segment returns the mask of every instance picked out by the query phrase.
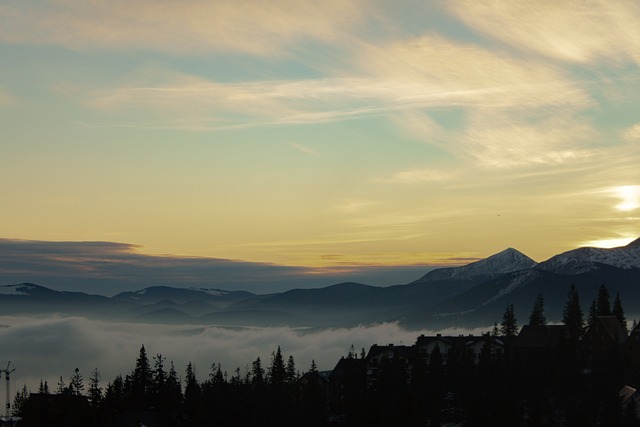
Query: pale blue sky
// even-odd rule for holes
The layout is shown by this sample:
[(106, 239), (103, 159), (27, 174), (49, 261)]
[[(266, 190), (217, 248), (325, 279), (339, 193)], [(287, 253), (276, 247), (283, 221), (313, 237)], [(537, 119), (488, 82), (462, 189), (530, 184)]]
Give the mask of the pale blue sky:
[(0, 1), (0, 238), (40, 241), (108, 241), (134, 244), (141, 253), (224, 258), (304, 267), (456, 263), (459, 257), (485, 257), (511, 245), (539, 260), (580, 245), (619, 245), (638, 237), (640, 200), (640, 6), (636, 1), (544, 2), (514, 1), (481, 2), (283, 1), (164, 1)]

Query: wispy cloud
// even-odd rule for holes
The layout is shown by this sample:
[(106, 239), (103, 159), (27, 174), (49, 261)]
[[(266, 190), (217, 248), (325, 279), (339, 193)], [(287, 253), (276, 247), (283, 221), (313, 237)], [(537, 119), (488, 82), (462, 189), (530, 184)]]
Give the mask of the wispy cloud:
[(376, 202), (371, 200), (355, 199), (347, 199), (349, 200), (344, 200), (334, 208), (339, 212), (350, 214), (360, 212), (376, 205)]
[(624, 140), (632, 142), (636, 142), (640, 141), (640, 123), (629, 127), (623, 130), (621, 135)]
[(454, 172), (438, 170), (430, 168), (424, 168), (422, 169), (412, 169), (399, 172), (388, 178), (379, 180), (383, 182), (406, 184), (412, 184), (430, 182), (444, 182), (455, 178)]
[(476, 45), (457, 42), (438, 36), (426, 35), (418, 38), (379, 45), (368, 45), (357, 58), (358, 65), (363, 72), (384, 80), (411, 82), (422, 90), (414, 92), (412, 98), (421, 99), (428, 97), (434, 99), (439, 98), (443, 105), (457, 105), (487, 108), (508, 108), (529, 109), (533, 107), (561, 106), (566, 107), (582, 107), (592, 104), (589, 94), (573, 78), (557, 69), (538, 62), (512, 56), (505, 51), (490, 50)]
[(290, 142), (289, 144), (294, 148), (299, 151), (305, 154), (313, 156), (320, 156), (320, 154), (314, 150), (302, 144), (295, 142)]
[[(93, 91), (88, 94), (87, 106), (110, 112), (136, 109), (170, 116), (169, 125), (164, 118), (157, 126), (171, 126), (178, 128), (201, 130), (230, 129), (243, 127), (319, 123), (347, 120), (429, 108), (459, 106), (480, 108), (519, 109), (554, 106), (573, 107), (590, 104), (588, 95), (573, 83), (560, 81), (539, 83), (532, 82), (501, 81), (501, 74), (491, 78), (492, 82), (451, 81), (447, 83), (439, 80), (447, 79), (445, 70), (441, 70), (444, 74), (419, 80), (406, 79), (403, 73), (371, 77), (333, 78), (249, 82), (227, 84), (187, 77), (163, 85), (151, 86), (131, 86)], [(533, 78), (537, 71), (533, 70), (529, 77)], [(523, 63), (522, 70), (528, 69)], [(457, 66), (464, 67), (461, 61)]]
[(359, 2), (330, 0), (312, 4), (282, 0), (266, 2), (247, 0), (237, 1), (225, 0), (212, 2), (200, 0), (160, 3), (150, 0), (139, 0), (132, 2), (121, 0), (99, 0), (88, 3), (81, 0), (40, 1), (32, 2), (14, 2), (0, 6), (0, 39), (4, 42), (58, 45), (74, 49), (144, 50), (165, 52), (178, 55), (191, 54), (202, 54), (213, 51), (238, 51), (260, 56), (282, 54), (302, 40), (335, 41), (360, 19)]
[(458, 147), (464, 155), (470, 156), (482, 166), (489, 167), (514, 167), (529, 164), (559, 164), (591, 156), (594, 152), (586, 147), (579, 145), (596, 135), (597, 131), (587, 123), (580, 122), (568, 116), (541, 120), (535, 124), (509, 117), (483, 114), (478, 114), (473, 116), (467, 130), (463, 133), (462, 144)]
[(629, 1), (612, 2), (604, 0), (584, 2), (562, 2), (548, 1), (530, 2), (525, 0), (502, 2), (480, 2), (472, 1), (448, 2), (446, 7), (468, 26), (525, 52), (534, 52), (539, 55), (572, 62), (587, 63), (606, 60), (623, 61), (632, 61), (640, 65), (640, 31), (637, 24), (640, 19), (640, 6), (637, 2)]

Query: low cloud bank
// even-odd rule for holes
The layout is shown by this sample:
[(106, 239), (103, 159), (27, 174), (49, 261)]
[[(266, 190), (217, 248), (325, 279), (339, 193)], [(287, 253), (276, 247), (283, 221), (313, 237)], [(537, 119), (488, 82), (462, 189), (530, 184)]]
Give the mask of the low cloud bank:
[(137, 290), (152, 286), (191, 287), (217, 288), (231, 290), (244, 290), (256, 293), (279, 292), (294, 288), (309, 288), (326, 286), (345, 281), (355, 281), (376, 286), (407, 283), (417, 279), (432, 268), (425, 265), (389, 266), (347, 266), (328, 269), (287, 266), (273, 264), (204, 257), (182, 257), (174, 255), (148, 255), (138, 252), (139, 246), (124, 243), (108, 242), (56, 242), (4, 239), (0, 237), (0, 276), (4, 285), (30, 282), (58, 290), (94, 293), (111, 296), (119, 292)]
[[(33, 391), (37, 391), (40, 380), (47, 380), (53, 392), (61, 375), (66, 383), (75, 368), (79, 368), (85, 379), (85, 389), (91, 372), (96, 367), (101, 373), (104, 386), (119, 374), (125, 375), (133, 370), (140, 347), (144, 344), (149, 358), (159, 353), (174, 363), (178, 373), (182, 378), (188, 361), (195, 363), (197, 376), (200, 381), (207, 379), (212, 363), (220, 363), (230, 376), (238, 366), (243, 371), (259, 356), (265, 368), (270, 364), (272, 352), (280, 346), (284, 356), (293, 355), (299, 371), (307, 371), (313, 358), (320, 370), (331, 370), (340, 358), (347, 354), (352, 344), (358, 353), (363, 347), (367, 351), (372, 344), (413, 344), (420, 333), (430, 334), (434, 331), (408, 331), (389, 323), (351, 328), (312, 330), (285, 328), (241, 328), (163, 325), (97, 321), (79, 317), (59, 317), (33, 318), (0, 316), (0, 338), (0, 362), (11, 361), (16, 370), (12, 377), (13, 392), (25, 384)], [(445, 334), (471, 333), (480, 331), (453, 330), (440, 332)]]

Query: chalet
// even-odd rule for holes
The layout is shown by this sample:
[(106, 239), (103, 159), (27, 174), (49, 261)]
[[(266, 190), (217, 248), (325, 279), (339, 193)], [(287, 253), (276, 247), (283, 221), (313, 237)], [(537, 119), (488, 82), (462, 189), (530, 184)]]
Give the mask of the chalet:
[(492, 336), (488, 334), (481, 335), (483, 336), (474, 337), (466, 342), (464, 349), (470, 357), (475, 363), (479, 362), (483, 353), (487, 351), (492, 358), (502, 358), (505, 351), (505, 343), (501, 337)]
[(365, 390), (365, 377), (367, 370), (367, 363), (366, 359), (360, 359), (349, 357), (346, 358), (342, 357), (328, 376), (332, 396), (339, 401), (343, 401), (355, 396), (361, 395)]
[(393, 371), (394, 376), (402, 375), (408, 384), (410, 382), (413, 366), (416, 360), (416, 351), (415, 346), (407, 346), (403, 345), (397, 346), (390, 344), (387, 346), (379, 346), (374, 344), (370, 349), (366, 357), (366, 376), (368, 388), (373, 389), (379, 382), (383, 374), (389, 374)]
[(513, 358), (517, 361), (526, 364), (533, 362), (557, 360), (558, 351), (566, 335), (566, 327), (563, 325), (524, 325), (513, 343)]
[(437, 333), (436, 337), (420, 335), (417, 340), (416, 345), (419, 359), (427, 364), (436, 347), (437, 347), (443, 358), (443, 364), (445, 365), (450, 361), (459, 359), (464, 355), (469, 357), (474, 363), (478, 362), (483, 349), (489, 349), (493, 357), (502, 357), (505, 351), (505, 343), (503, 338), (491, 336), (487, 334), (481, 336), (467, 335), (463, 335), (444, 337)]
[(629, 417), (636, 418), (640, 418), (640, 394), (637, 389), (627, 385), (624, 385), (620, 390), (618, 394), (624, 413)]
[(461, 343), (464, 339), (463, 335), (456, 337), (443, 337), (440, 333), (435, 336), (436, 337), (420, 335), (416, 342), (416, 346), (419, 359), (427, 364), (436, 347), (437, 347), (443, 358), (443, 364), (447, 365), (447, 361), (457, 356), (461, 347)]

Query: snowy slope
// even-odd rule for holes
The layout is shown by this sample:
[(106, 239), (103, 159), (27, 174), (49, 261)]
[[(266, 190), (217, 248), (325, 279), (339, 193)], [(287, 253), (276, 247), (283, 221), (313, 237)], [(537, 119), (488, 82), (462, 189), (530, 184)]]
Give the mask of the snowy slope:
[(581, 274), (596, 270), (599, 264), (603, 264), (627, 270), (630, 269), (640, 269), (640, 238), (625, 246), (608, 249), (604, 248), (584, 247), (569, 251), (555, 256), (544, 262), (539, 264), (538, 268), (549, 271), (561, 274)]
[(0, 295), (20, 295), (24, 296), (26, 295), (30, 295), (32, 291), (38, 290), (43, 288), (37, 285), (24, 283), (22, 284), (6, 285), (0, 286)]
[(139, 304), (152, 304), (164, 301), (172, 301), (178, 303), (184, 303), (194, 301), (201, 301), (226, 304), (245, 299), (249, 299), (256, 296), (254, 294), (244, 291), (229, 291), (216, 289), (198, 288), (193, 287), (187, 288), (176, 288), (165, 286), (154, 286), (136, 291), (125, 292), (115, 295), (113, 298), (117, 300), (133, 302)]
[(414, 283), (455, 280), (475, 280), (479, 279), (486, 280), (496, 278), (504, 274), (536, 267), (537, 263), (527, 256), (513, 248), (509, 248), (503, 251), (484, 259), (464, 266), (438, 269), (431, 271)]

